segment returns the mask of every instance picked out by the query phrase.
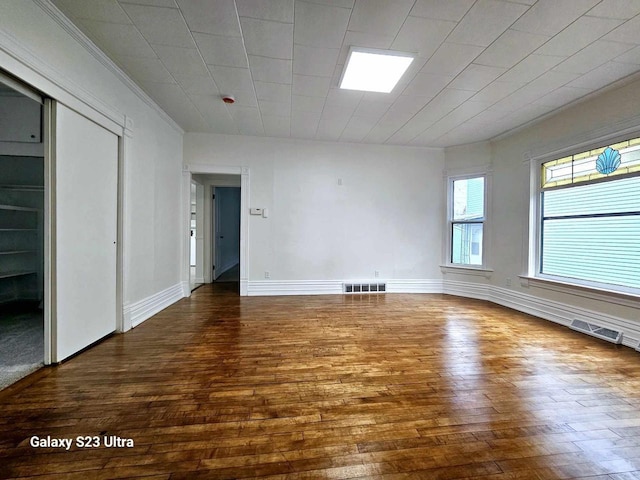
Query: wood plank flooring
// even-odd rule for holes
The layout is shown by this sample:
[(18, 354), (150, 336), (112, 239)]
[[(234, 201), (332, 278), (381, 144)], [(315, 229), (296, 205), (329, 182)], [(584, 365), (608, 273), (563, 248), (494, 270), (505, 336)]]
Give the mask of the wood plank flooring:
[[(112, 337), (58, 367), (44, 369), (0, 394), (0, 478), (77, 479), (137, 478), (142, 479), (313, 479), (317, 478), (454, 479), (469, 478), (488, 480), (585, 478), (593, 480), (640, 480), (640, 355), (629, 348), (615, 346), (556, 325), (485, 302), (440, 295), (398, 294), (360, 296), (238, 297), (207, 285), (127, 334)], [(81, 436), (99, 436), (100, 448), (36, 448), (29, 445), (32, 436), (71, 439)], [(114, 436), (133, 440), (134, 448), (107, 448), (103, 443)]]

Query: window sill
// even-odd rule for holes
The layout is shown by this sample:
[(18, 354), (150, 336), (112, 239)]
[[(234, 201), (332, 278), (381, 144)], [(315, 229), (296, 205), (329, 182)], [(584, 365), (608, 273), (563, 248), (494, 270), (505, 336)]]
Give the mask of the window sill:
[(445, 274), (450, 273), (468, 275), (483, 276), (486, 278), (490, 278), (494, 270), (483, 267), (477, 267), (465, 265), (440, 265), (441, 271)]
[(522, 286), (527, 288), (531, 286), (571, 295), (578, 296), (608, 303), (634, 308), (640, 308), (640, 295), (602, 288), (583, 285), (552, 279), (522, 275), (519, 276)]

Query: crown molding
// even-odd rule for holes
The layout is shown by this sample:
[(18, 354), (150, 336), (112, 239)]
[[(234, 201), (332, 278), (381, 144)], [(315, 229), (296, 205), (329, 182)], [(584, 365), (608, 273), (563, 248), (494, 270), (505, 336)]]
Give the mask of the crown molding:
[[(57, 23), (75, 40), (100, 63), (106, 68), (140, 99), (148, 106), (158, 113), (161, 118), (170, 126), (182, 135), (185, 131), (147, 94), (121, 69), (90, 39), (49, 0), (31, 0), (46, 13)], [(82, 91), (87, 96), (93, 97), (96, 100), (90, 105), (99, 104), (101, 113), (103, 109), (107, 111), (112, 109), (75, 85), (74, 88)], [(123, 125), (125, 128), (129, 125)]]

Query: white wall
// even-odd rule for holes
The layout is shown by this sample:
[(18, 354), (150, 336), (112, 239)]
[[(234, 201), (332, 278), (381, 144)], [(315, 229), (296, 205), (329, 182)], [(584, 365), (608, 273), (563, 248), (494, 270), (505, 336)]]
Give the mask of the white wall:
[(250, 167), (250, 206), (270, 209), (268, 218), (249, 216), (249, 280), (264, 280), (264, 272), (268, 271), (272, 280), (318, 280), (373, 279), (376, 269), (382, 279), (441, 279), (439, 267), (442, 235), (443, 181), (443, 152), (439, 149), (320, 142), (310, 141), (188, 133), (184, 140), (184, 160), (186, 164), (200, 164)]
[[(640, 334), (640, 315), (632, 300), (626, 306), (610, 302), (578, 289), (562, 292), (528, 284), (522, 285), (518, 276), (525, 273), (528, 250), (528, 231), (530, 166), (524, 159), (529, 155), (539, 155), (576, 145), (630, 125), (640, 131), (640, 79), (564, 110), (550, 118), (498, 141), (461, 147), (448, 148), (445, 152), (446, 162), (459, 168), (490, 163), (493, 170), (492, 211), (492, 261), (490, 267), (494, 270), (488, 280), (482, 276), (446, 274), (445, 281), (464, 282), (477, 285), (468, 291), (483, 292), (476, 287), (487, 284), (500, 290), (499, 295), (506, 299), (510, 295), (523, 305), (530, 301), (539, 302), (540, 306), (553, 305), (554, 313), (562, 323), (585, 310), (606, 322), (616, 322), (621, 325), (627, 325), (626, 332), (638, 341)], [(563, 308), (567, 311), (563, 314), (558, 312)], [(465, 289), (459, 286), (459, 293)]]
[(125, 252), (126, 256), (124, 304), (131, 305), (179, 283), (181, 272), (181, 196), (182, 133), (176, 125), (152, 107), (152, 102), (144, 101), (111, 70), (92, 54), (46, 9), (51, 7), (49, 3), (24, 0), (0, 1), (0, 67), (6, 70), (49, 95), (87, 114), (100, 117), (96, 110), (102, 111), (105, 120), (118, 118), (133, 122), (130, 126), (131, 137), (126, 137), (125, 194)]

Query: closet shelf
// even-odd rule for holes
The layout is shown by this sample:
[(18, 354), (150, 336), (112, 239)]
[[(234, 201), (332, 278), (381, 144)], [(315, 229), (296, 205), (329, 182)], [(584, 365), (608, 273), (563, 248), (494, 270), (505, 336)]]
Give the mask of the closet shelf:
[(13, 205), (0, 205), (0, 210), (6, 210), (21, 211), (36, 212), (40, 211), (36, 208), (28, 207), (17, 206)]
[(36, 271), (28, 270), (15, 270), (17, 271), (12, 271), (0, 272), (0, 279), (15, 277), (33, 274), (34, 274), (38, 273)]
[(0, 251), (0, 255), (10, 255), (25, 254), (38, 253), (34, 250), (16, 250), (14, 251)]
[(0, 184), (0, 190), (4, 190), (25, 191), (32, 191), (39, 192), (44, 191), (44, 187), (40, 185), (4, 185)]

